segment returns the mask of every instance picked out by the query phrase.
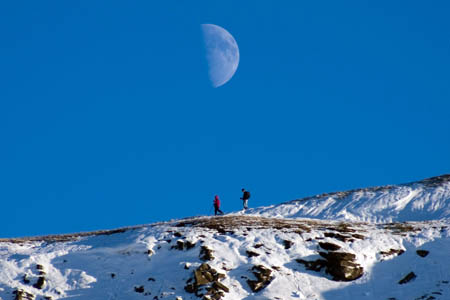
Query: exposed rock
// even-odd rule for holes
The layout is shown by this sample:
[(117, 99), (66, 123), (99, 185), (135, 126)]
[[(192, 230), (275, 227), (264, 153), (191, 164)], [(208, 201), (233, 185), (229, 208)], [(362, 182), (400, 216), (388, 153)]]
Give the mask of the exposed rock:
[(314, 261), (308, 261), (301, 259), (296, 259), (297, 262), (303, 264), (307, 270), (310, 270), (318, 272), (322, 270), (322, 268), (326, 267), (327, 265), (327, 261), (323, 259), (318, 259)]
[(358, 234), (352, 234), (352, 237), (358, 239), (364, 240), (366, 237), (364, 235)]
[(227, 293), (229, 292), (229, 288), (223, 284), (217, 281), (216, 280), (213, 284), (213, 287), (219, 290), (219, 289)]
[(116, 274), (114, 273), (112, 273), (110, 274), (111, 278), (115, 278)]
[(185, 244), (186, 249), (189, 250), (195, 247), (196, 243), (194, 243), (190, 241), (186, 241)]
[(285, 248), (286, 249), (290, 249), (294, 243), (292, 241), (288, 240), (283, 240), (283, 244)]
[(13, 293), (15, 296), (15, 300), (32, 300), (36, 297), (34, 295), (25, 291), (21, 289), (16, 289)]
[(178, 232), (177, 232), (173, 234), (175, 235), (173, 236), (178, 237), (182, 237), (182, 233)]
[(259, 244), (255, 244), (253, 247), (257, 249), (263, 246), (263, 244), (261, 243), (257, 243)]
[(319, 242), (319, 246), (323, 249), (329, 251), (335, 251), (340, 249), (341, 247), (338, 245), (332, 243), (326, 242)]
[(37, 282), (32, 286), (38, 289), (42, 289), (45, 285), (46, 281), (45, 282), (45, 277), (43, 276), (39, 276)]
[(405, 251), (401, 249), (391, 249), (387, 251), (381, 251), (380, 254), (384, 256), (397, 255), (402, 255)]
[(22, 280), (24, 284), (29, 284), (30, 283), (30, 279), (29, 279), (27, 274), (25, 274), (24, 276), (23, 274)]
[(397, 234), (400, 235), (403, 233), (409, 232), (413, 232), (420, 231), (420, 229), (418, 228), (416, 228), (409, 224), (405, 223), (387, 223), (389, 224), (385, 224), (384, 227), (387, 231), (388, 230), (392, 231), (393, 234)]
[(418, 250), (416, 251), (417, 255), (418, 255), (422, 257), (426, 257), (429, 253), (429, 251), (425, 250)]
[(196, 289), (196, 288), (195, 284), (191, 283), (189, 284), (187, 284), (184, 288), (186, 292), (191, 293), (195, 293)]
[(347, 242), (349, 240), (353, 240), (348, 236), (337, 233), (331, 232), (325, 232), (324, 235), (326, 237), (334, 238), (339, 240), (343, 242)]
[(273, 279), (273, 276), (271, 276), (272, 271), (269, 269), (261, 265), (256, 265), (258, 266), (253, 266), (252, 270), (256, 278), (256, 280), (252, 280), (248, 279), (247, 282), (249, 286), (253, 292), (257, 292), (263, 289), (270, 284), (270, 283)]
[(209, 261), (214, 260), (213, 251), (206, 246), (202, 246), (200, 252), (200, 259), (207, 261)]
[(352, 233), (356, 232), (356, 230), (349, 227), (352, 225), (345, 223), (341, 223), (336, 227), (333, 229), (342, 233)]
[(183, 250), (184, 248), (184, 241), (180, 240), (177, 240), (176, 245), (172, 246), (172, 248), (180, 250)]
[(44, 268), (41, 264), (37, 264), (36, 267), (37, 270), (44, 270)]
[(403, 284), (407, 283), (417, 277), (415, 273), (413, 272), (408, 273), (403, 279), (402, 279), (397, 283), (402, 284)]
[(354, 262), (356, 257), (354, 254), (342, 252), (329, 252), (327, 253), (323, 252), (319, 252), (319, 255), (326, 259), (327, 262), (326, 267), (326, 272), (333, 276), (333, 280), (338, 281), (350, 281), (355, 280), (359, 278), (363, 275), (363, 268), (358, 264)]
[(248, 257), (256, 257), (260, 255), (260, 254), (250, 250), (247, 250), (246, 253)]
[(207, 263), (202, 263), (193, 273), (194, 277), (189, 279), (186, 283), (187, 283), (184, 288), (186, 292), (191, 293), (195, 293), (196, 296), (211, 299), (220, 299), (224, 296), (224, 292), (229, 292), (229, 288), (223, 284), (218, 281), (226, 276), (225, 275), (217, 272), (216, 270), (210, 267)]
[[(205, 285), (211, 282), (212, 281), (212, 277), (210, 273), (205, 271), (202, 271), (198, 269), (194, 271), (195, 284), (198, 286), (203, 285)], [(205, 275), (208, 274), (209, 276)]]
[(148, 280), (149, 281), (155, 282), (155, 279), (151, 277), (149, 277)]
[(136, 286), (138, 287), (134, 287), (134, 291), (138, 293), (144, 293), (144, 286)]

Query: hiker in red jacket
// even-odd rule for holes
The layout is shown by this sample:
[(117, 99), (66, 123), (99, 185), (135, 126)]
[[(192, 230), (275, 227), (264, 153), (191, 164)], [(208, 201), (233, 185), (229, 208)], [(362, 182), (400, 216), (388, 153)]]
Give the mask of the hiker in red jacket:
[(224, 214), (220, 209), (220, 200), (218, 196), (219, 195), (216, 195), (214, 201), (214, 203), (215, 215), (219, 214), (218, 213), (222, 215)]

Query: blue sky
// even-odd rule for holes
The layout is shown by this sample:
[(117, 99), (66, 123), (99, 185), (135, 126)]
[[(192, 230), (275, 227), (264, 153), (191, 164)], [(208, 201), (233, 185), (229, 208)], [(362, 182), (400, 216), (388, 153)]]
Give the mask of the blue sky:
[[(246, 186), (251, 192), (250, 206), (270, 205), (314, 194), (367, 186), (408, 182), (449, 172), (450, 160), (450, 34), (449, 3), (445, 1), (350, 1), (346, 2), (326, 1), (95, 1), (26, 1), (0, 4), (0, 237), (52, 234), (111, 228), (210, 213), (214, 194), (221, 196), (223, 210), (227, 212), (241, 209), (240, 189)], [(240, 48), (240, 64), (233, 78), (222, 87), (212, 88), (209, 82), (200, 26), (203, 22), (223, 26), (234, 36)]]

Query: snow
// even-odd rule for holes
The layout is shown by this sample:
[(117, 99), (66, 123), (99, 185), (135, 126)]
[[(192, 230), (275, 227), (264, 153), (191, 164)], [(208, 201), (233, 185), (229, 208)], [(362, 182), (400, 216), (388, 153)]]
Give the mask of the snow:
[[(345, 193), (327, 195), (215, 217), (198, 217), (127, 228), (117, 231), (75, 235), (63, 238), (47, 237), (35, 239), (0, 240), (0, 300), (15, 299), (13, 292), (20, 289), (32, 294), (38, 299), (110, 299), (200, 299), (183, 289), (195, 269), (205, 262), (199, 256), (201, 247), (206, 246), (212, 250), (214, 259), (206, 263), (226, 276), (221, 282), (230, 289), (222, 299), (284, 299), (332, 300), (365, 299), (369, 300), (390, 299), (402, 300), (417, 299), (450, 299), (450, 265), (448, 258), (450, 251), (450, 226), (449, 211), (450, 187), (447, 181), (431, 187), (420, 182), (413, 184), (352, 191)], [(335, 281), (323, 270), (319, 272), (308, 270), (295, 259), (312, 260), (319, 259), (320, 242), (329, 242), (342, 247), (339, 251), (354, 254), (359, 265), (364, 268), (363, 276), (353, 281)], [(257, 264), (272, 270), (273, 281), (261, 291), (253, 293), (246, 281), (255, 278), (250, 269)], [(177, 241), (188, 241), (196, 245), (191, 249), (177, 250)], [(397, 283), (411, 271), (418, 277), (405, 284)], [(41, 290), (34, 286), (40, 276), (45, 276), (45, 284)], [(330, 233), (337, 233), (352, 238), (346, 241), (331, 237)], [(401, 255), (385, 254), (392, 249), (405, 251)], [(426, 250), (430, 253), (422, 258), (415, 250)], [(249, 257), (247, 250), (259, 254)], [(288, 248), (284, 241), (293, 242)]]
[[(326, 194), (293, 201), (274, 206), (249, 209), (245, 214), (269, 217), (288, 218), (311, 218), (335, 220), (357, 221), (378, 223), (412, 221), (420, 221), (450, 218), (450, 178), (437, 187), (421, 182), (395, 186), (379, 187), (355, 190), (355, 191)], [(237, 214), (244, 214), (243, 212)]]

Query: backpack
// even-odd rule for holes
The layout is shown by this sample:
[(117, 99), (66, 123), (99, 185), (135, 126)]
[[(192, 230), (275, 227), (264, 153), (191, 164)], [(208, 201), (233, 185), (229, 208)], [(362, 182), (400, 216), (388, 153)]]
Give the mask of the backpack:
[(245, 199), (249, 199), (250, 197), (250, 192), (246, 191), (245, 190), (243, 197)]

